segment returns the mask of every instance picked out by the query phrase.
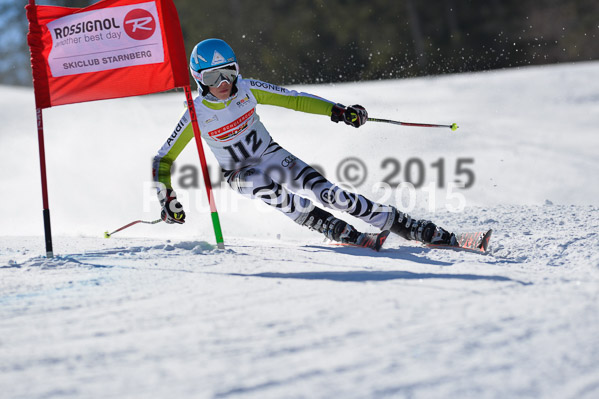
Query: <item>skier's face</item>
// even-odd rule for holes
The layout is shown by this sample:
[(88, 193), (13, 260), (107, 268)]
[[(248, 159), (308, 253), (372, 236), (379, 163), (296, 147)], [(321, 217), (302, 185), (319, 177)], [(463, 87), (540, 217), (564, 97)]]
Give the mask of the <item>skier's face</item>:
[(231, 94), (232, 88), (232, 84), (227, 81), (223, 81), (220, 85), (219, 87), (209, 87), (210, 94), (211, 93), (217, 98), (221, 100), (225, 100), (229, 98)]

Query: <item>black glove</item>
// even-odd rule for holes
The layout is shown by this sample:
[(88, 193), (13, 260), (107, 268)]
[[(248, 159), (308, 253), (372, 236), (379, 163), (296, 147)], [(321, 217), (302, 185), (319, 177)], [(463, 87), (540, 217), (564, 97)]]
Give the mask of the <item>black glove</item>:
[(177, 223), (182, 225), (185, 221), (185, 213), (182, 206), (178, 201), (176, 197), (176, 193), (171, 189), (167, 189), (166, 192), (163, 191), (159, 194), (162, 207), (161, 216), (162, 220), (170, 224)]
[(342, 121), (347, 124), (353, 126), (357, 128), (367, 122), (368, 114), (364, 107), (360, 105), (354, 105), (347, 108), (341, 104), (337, 104), (333, 106), (331, 117), (331, 120), (336, 123)]

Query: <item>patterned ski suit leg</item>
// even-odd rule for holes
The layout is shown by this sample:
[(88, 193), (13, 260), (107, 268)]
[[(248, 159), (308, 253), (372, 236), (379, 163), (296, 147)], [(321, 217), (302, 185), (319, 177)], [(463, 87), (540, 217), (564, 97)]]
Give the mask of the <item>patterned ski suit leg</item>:
[(241, 194), (252, 199), (259, 198), (269, 205), (276, 207), (299, 224), (303, 224), (308, 214), (314, 207), (312, 200), (319, 202), (325, 207), (347, 213), (368, 223), (380, 229), (388, 229), (393, 221), (394, 211), (392, 207), (376, 203), (359, 194), (352, 193), (332, 184), (320, 173), (306, 163), (272, 141), (269, 146), (257, 164), (233, 171), (225, 171), (225, 177), (232, 188)]

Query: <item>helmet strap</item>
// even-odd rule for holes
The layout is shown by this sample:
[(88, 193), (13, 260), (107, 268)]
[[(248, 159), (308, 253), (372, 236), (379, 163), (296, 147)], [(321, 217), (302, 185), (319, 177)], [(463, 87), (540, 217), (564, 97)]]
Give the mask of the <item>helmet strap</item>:
[(202, 91), (201, 93), (202, 97), (205, 97), (209, 92), (209, 87), (205, 85), (198, 81), (197, 82), (200, 87)]
[(233, 82), (232, 84), (233, 86), (231, 93), (231, 96), (235, 95), (238, 91), (237, 85), (238, 75)]

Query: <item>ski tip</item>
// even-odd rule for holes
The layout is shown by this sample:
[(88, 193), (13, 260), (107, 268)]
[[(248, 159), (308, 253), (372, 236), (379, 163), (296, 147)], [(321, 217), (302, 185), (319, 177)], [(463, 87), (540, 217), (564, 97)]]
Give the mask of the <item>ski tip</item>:
[(481, 243), (481, 248), (485, 253), (488, 249), (488, 245), (493, 231), (492, 229), (489, 229), (484, 235), (482, 238)]
[(104, 238), (109, 238), (112, 236), (108, 233), (110, 232), (105, 231), (107, 232), (104, 232)]

